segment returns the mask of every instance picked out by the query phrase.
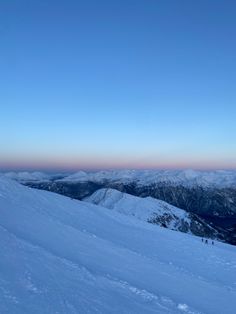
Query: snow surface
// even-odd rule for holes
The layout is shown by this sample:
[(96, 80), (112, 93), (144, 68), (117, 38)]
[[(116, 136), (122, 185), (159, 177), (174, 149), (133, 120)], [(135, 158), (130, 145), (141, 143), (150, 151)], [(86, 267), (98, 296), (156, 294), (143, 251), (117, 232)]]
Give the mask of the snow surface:
[(236, 186), (236, 171), (223, 170), (207, 171), (197, 171), (189, 169), (187, 170), (122, 170), (106, 171), (88, 172), (80, 171), (64, 178), (59, 181), (85, 182), (87, 181), (98, 182), (102, 182), (107, 181), (127, 183), (134, 182), (138, 183), (140, 185), (144, 185), (158, 183), (163, 183), (167, 182), (176, 185), (187, 185), (194, 186), (192, 185), (209, 186), (216, 186), (223, 187)]
[(104, 188), (96, 191), (90, 196), (84, 199), (84, 201), (102, 206), (116, 211), (123, 214), (135, 217), (146, 222), (150, 220), (155, 219), (156, 216), (163, 217), (167, 214), (171, 221), (165, 221), (167, 227), (174, 230), (178, 230), (178, 229), (182, 223), (187, 223), (185, 224), (190, 225), (191, 221), (189, 214), (185, 211), (181, 209), (171, 205), (163, 201), (155, 199), (151, 197), (142, 198), (138, 197), (109, 188)]
[(100, 313), (104, 314), (119, 313), (145, 313), (235, 314), (236, 302), (236, 247), (216, 242), (215, 246), (203, 244), (199, 238), (155, 226), (101, 207), (44, 191), (34, 190), (4, 177), (0, 177), (0, 246), (1, 250), (0, 267), (0, 313), (28, 314), (37, 313), (67, 313)]

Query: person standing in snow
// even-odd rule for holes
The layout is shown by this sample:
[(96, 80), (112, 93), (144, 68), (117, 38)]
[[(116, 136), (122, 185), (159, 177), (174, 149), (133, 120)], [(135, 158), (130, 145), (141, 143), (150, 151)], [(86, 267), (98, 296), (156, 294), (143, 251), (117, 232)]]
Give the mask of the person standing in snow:
[(206, 244), (208, 244), (208, 240), (206, 238), (205, 243)]

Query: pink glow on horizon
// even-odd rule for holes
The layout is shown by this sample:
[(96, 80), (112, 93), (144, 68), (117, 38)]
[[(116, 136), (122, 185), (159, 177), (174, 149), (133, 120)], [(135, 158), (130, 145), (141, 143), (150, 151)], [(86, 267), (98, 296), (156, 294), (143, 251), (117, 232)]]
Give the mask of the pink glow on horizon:
[(8, 170), (14, 169), (15, 170), (38, 170), (38, 169), (47, 171), (54, 170), (72, 171), (81, 170), (95, 170), (102, 169), (106, 170), (113, 169), (185, 169), (189, 168), (203, 170), (230, 169), (236, 169), (236, 162), (205, 161), (191, 161), (193, 162), (183, 160), (174, 162), (170, 161), (165, 162), (160, 160), (156, 162), (134, 161), (123, 161), (117, 162), (113, 160), (111, 161), (104, 160), (99, 160), (96, 162), (82, 160), (78, 161), (72, 160), (74, 161), (51, 160), (25, 161), (23, 160), (18, 162), (14, 161), (0, 161), (0, 169), (3, 170), (7, 169)]

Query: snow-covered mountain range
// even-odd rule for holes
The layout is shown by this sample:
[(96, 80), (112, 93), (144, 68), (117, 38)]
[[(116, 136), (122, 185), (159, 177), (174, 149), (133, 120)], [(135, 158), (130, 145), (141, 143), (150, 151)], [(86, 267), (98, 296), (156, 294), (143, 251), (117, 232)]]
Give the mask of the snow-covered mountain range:
[(84, 201), (105, 207), (126, 215), (135, 217), (143, 221), (154, 223), (169, 229), (193, 234), (201, 236), (205, 236), (215, 238), (220, 236), (220, 233), (196, 215), (187, 212), (179, 208), (173, 206), (163, 201), (155, 199), (151, 197), (142, 198), (118, 191), (114, 189), (107, 188), (105, 189), (99, 189), (90, 196), (84, 199)]
[(5, 176), (8, 178), (16, 180), (21, 182), (34, 181), (47, 181), (52, 178), (51, 177), (51, 176), (45, 173), (41, 172), (26, 172), (28, 171), (22, 172), (15, 172), (11, 171), (3, 174), (1, 174)]
[(123, 170), (90, 172), (80, 171), (66, 177), (62, 179), (63, 181), (84, 182), (90, 181), (95, 182), (102, 182), (106, 181), (115, 182), (129, 183), (134, 181), (140, 185), (147, 185), (162, 182), (160, 183), (166, 182), (170, 183), (174, 185), (180, 185), (194, 186), (194, 185), (223, 187), (236, 186), (236, 171), (228, 171), (224, 170), (212, 171), (197, 171), (189, 169), (190, 170)]
[(36, 313), (45, 314), (64, 313), (68, 314), (79, 313), (87, 314), (91, 313), (106, 314), (118, 313), (143, 314), (153, 313), (162, 314), (234, 314), (236, 306), (236, 254), (235, 247), (216, 241), (214, 246), (202, 243), (200, 238), (190, 235), (158, 227), (140, 220), (97, 205), (79, 201), (60, 195), (23, 186), (5, 177), (0, 177), (0, 245), (1, 249), (0, 268), (0, 313), (29, 314)]
[(208, 224), (221, 231), (224, 235), (224, 240), (232, 244), (236, 244), (236, 171), (227, 171), (223, 170), (213, 171), (171, 170), (118, 170), (114, 171), (104, 171), (90, 172), (80, 171), (72, 175), (58, 174), (28, 173), (7, 173), (2, 175), (13, 178), (26, 185), (36, 188), (54, 192), (80, 200), (91, 195), (98, 190), (102, 188), (112, 188), (135, 196), (144, 197), (152, 197), (166, 202), (193, 214), (197, 214), (200, 218), (206, 220)]
[[(212, 186), (217, 187), (229, 187), (233, 186), (236, 187), (236, 171), (225, 170), (205, 171), (200, 171), (188, 169), (189, 170), (113, 170), (90, 172), (80, 171), (70, 175), (66, 175), (58, 181), (73, 182), (90, 182), (103, 183), (108, 181), (111, 182), (119, 182), (125, 184), (132, 182), (135, 182), (139, 185), (147, 185), (159, 183), (166, 183), (174, 185), (194, 186), (195, 185), (206, 187)], [(14, 179), (25, 181), (46, 180), (54, 177), (51, 175), (45, 174), (41, 172), (10, 172), (5, 174), (5, 175)]]

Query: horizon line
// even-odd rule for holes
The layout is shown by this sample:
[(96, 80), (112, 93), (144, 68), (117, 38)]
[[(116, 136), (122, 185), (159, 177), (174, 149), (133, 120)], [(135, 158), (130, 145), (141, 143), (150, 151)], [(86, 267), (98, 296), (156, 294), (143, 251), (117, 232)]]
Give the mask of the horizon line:
[(13, 172), (48, 172), (69, 173), (73, 173), (81, 171), (87, 172), (110, 171), (123, 171), (127, 170), (142, 171), (146, 171), (150, 170), (151, 171), (155, 171), (159, 170), (166, 171), (170, 170), (175, 171), (193, 170), (194, 171), (236, 171), (236, 167), (188, 167), (190, 166), (182, 167), (163, 167), (159, 166), (153, 167), (77, 167), (73, 168), (67, 167), (24, 167), (20, 166), (12, 167), (1, 167), (0, 165), (0, 173)]

